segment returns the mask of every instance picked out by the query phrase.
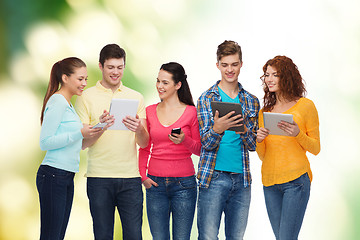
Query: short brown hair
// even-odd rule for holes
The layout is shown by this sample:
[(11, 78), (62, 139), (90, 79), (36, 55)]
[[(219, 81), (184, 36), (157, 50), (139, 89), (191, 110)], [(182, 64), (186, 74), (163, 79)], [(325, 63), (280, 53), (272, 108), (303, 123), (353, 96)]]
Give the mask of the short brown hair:
[(126, 55), (125, 50), (118, 45), (116, 44), (109, 44), (105, 46), (104, 46), (100, 52), (99, 61), (103, 67), (105, 61), (112, 58), (119, 59), (123, 58), (124, 60), (124, 65), (126, 60)]
[(238, 53), (240, 61), (241, 63), (242, 61), (242, 53), (241, 48), (237, 42), (228, 40), (226, 40), (218, 46), (217, 53), (217, 61), (219, 62), (222, 57), (231, 55), (236, 54)]

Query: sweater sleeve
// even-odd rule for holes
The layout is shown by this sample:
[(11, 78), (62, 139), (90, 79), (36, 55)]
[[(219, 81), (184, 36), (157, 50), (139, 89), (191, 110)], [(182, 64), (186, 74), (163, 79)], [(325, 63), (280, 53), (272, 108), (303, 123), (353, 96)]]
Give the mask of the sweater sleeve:
[(310, 101), (306, 108), (305, 119), (305, 131), (302, 130), (301, 129), (299, 133), (296, 137), (296, 139), (300, 145), (304, 148), (304, 150), (308, 151), (313, 154), (316, 155), (320, 152), (320, 143), (319, 122), (318, 113), (316, 108), (312, 101)]
[(149, 134), (149, 141), (147, 147), (143, 148), (139, 148), (139, 170), (142, 182), (148, 179), (147, 174), (148, 164), (150, 153), (151, 148), (152, 144), (150, 133), (150, 127), (149, 120), (148, 120), (150, 116), (147, 114), (146, 120), (147, 126), (147, 130)]
[(194, 154), (198, 156), (200, 155), (201, 145), (199, 129), (199, 126), (196, 114), (196, 110), (195, 110), (193, 119), (191, 127), (191, 136), (185, 136), (185, 140), (181, 143), (187, 148)]
[(81, 131), (81, 129), (59, 133), (57, 131), (62, 121), (64, 115), (68, 107), (67, 102), (62, 101), (62, 99), (56, 98), (50, 98), (47, 106), (44, 111), (44, 119), (42, 125), (40, 137), (40, 148), (44, 151), (57, 149), (62, 148), (78, 140), (83, 138)]
[[(266, 147), (265, 140), (264, 140), (260, 143), (256, 142), (256, 151), (259, 157), (259, 159), (263, 161), (265, 155)], [(259, 127), (260, 128), (264, 127), (263, 116), (263, 110), (260, 110), (258, 117), (258, 121)]]
[(151, 139), (149, 139), (149, 143), (147, 147), (139, 149), (139, 170), (142, 182), (149, 178), (147, 176), (148, 162), (150, 154), (151, 144)]

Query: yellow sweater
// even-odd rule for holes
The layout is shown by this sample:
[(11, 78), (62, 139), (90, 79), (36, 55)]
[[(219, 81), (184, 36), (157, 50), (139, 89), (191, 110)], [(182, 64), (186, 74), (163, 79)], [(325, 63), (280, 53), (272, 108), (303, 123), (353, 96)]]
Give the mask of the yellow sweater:
[[(295, 137), (272, 135), (267, 136), (261, 143), (257, 143), (257, 147), (256, 150), (260, 159), (263, 161), (262, 166), (262, 181), (264, 186), (268, 186), (285, 183), (293, 180), (299, 177), (305, 173), (308, 173), (311, 182), (312, 179), (312, 173), (310, 168), (310, 164), (306, 155), (307, 150), (308, 151), (316, 156), (320, 151), (319, 122), (317, 110), (313, 102), (306, 98), (301, 98), (295, 105), (286, 111), (284, 113), (293, 115), (293, 119), (298, 125), (300, 130), (299, 134)], [(264, 127), (263, 116), (263, 108), (259, 114), (259, 128)]]

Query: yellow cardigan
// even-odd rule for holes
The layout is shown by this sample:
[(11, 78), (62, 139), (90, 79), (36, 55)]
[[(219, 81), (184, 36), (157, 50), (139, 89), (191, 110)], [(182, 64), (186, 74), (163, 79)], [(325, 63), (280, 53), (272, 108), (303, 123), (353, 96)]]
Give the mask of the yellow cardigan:
[[(298, 125), (300, 130), (299, 134), (295, 137), (272, 135), (267, 136), (261, 143), (257, 143), (257, 147), (256, 150), (260, 159), (262, 160), (262, 181), (264, 186), (268, 186), (285, 183), (296, 179), (305, 173), (308, 173), (311, 182), (312, 179), (312, 173), (310, 168), (310, 164), (306, 155), (307, 150), (308, 151), (316, 156), (320, 151), (319, 122), (317, 110), (313, 102), (306, 98), (301, 98), (295, 105), (286, 111), (284, 113), (293, 115), (293, 119)], [(259, 117), (259, 127), (264, 127), (263, 116), (263, 109), (260, 110)]]

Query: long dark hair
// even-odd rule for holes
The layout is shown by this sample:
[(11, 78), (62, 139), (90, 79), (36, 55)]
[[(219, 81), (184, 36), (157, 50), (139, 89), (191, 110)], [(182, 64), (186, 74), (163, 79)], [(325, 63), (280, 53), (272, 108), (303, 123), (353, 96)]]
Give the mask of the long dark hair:
[(184, 69), (182, 65), (176, 62), (168, 62), (170, 63), (163, 64), (160, 69), (172, 74), (172, 78), (176, 84), (181, 81), (181, 86), (177, 91), (179, 99), (182, 103), (193, 106), (195, 106), (193, 100), (189, 86), (187, 80), (187, 76)]
[(298, 69), (291, 59), (285, 56), (277, 56), (267, 61), (263, 68), (264, 75), (261, 78), (263, 82), (264, 96), (264, 111), (271, 111), (276, 103), (276, 96), (274, 92), (270, 92), (269, 89), (265, 83), (265, 75), (268, 66), (275, 68), (279, 77), (279, 85), (281, 97), (289, 101), (293, 101), (306, 96), (306, 90), (304, 82)]
[(77, 68), (86, 67), (86, 65), (81, 59), (74, 57), (69, 57), (55, 63), (51, 69), (50, 78), (48, 86), (47, 91), (44, 98), (42, 110), (40, 119), (42, 124), (44, 116), (44, 111), (47, 103), (49, 99), (55, 92), (59, 90), (59, 88), (63, 83), (62, 78), (63, 74), (69, 76), (74, 73), (75, 69)]

